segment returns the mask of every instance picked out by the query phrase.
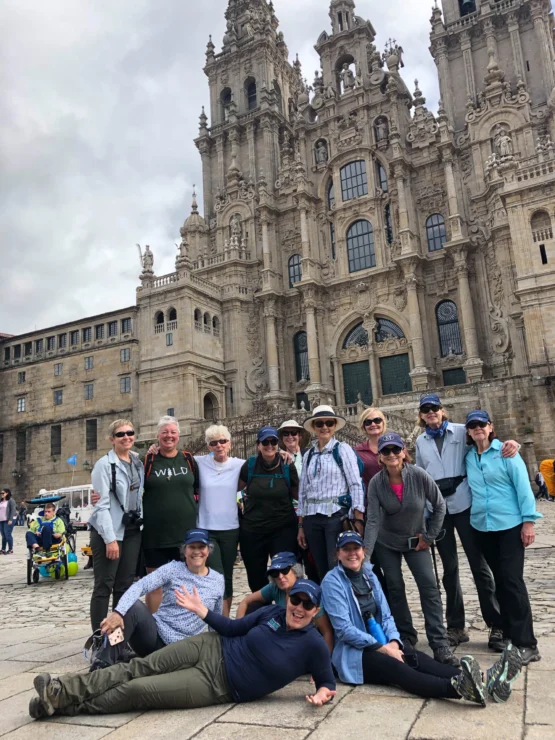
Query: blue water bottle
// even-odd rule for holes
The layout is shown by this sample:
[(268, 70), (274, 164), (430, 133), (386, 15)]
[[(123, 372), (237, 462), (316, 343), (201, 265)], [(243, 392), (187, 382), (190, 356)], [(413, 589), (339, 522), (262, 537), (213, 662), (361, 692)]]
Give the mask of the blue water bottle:
[(369, 633), (377, 642), (383, 645), (387, 644), (388, 641), (386, 636), (382, 627), (376, 620), (373, 616), (368, 618), (366, 625)]

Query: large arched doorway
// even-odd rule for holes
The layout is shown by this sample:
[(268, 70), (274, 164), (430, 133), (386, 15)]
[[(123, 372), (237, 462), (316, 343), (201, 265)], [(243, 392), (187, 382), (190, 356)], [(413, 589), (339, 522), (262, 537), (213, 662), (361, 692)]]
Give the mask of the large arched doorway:
[(388, 318), (377, 318), (374, 338), (378, 355), (383, 352), (385, 356), (380, 356), (379, 360), (382, 395), (389, 395), (410, 392), (412, 388), (410, 373), (410, 361), (408, 352), (398, 352), (401, 348), (407, 346), (406, 338), (401, 328)]
[(218, 417), (218, 404), (216, 396), (212, 393), (208, 393), (204, 396), (203, 405), (203, 415), (205, 420), (216, 421)]
[[(372, 403), (373, 396), (370, 373), (369, 362), (367, 358), (356, 361), (344, 363), (342, 367), (345, 403), (349, 405), (356, 404), (360, 400), (368, 406)], [(368, 334), (361, 321), (349, 331), (342, 345), (343, 352), (355, 359), (358, 350), (359, 355), (364, 354), (364, 348), (368, 348)]]

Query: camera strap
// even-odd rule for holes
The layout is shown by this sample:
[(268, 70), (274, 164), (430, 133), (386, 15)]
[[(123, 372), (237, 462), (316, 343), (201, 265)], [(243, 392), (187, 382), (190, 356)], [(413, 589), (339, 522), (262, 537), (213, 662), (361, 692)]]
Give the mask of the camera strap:
[(110, 493), (112, 493), (122, 511), (122, 512), (126, 513), (124, 508), (117, 494), (116, 489), (116, 463), (110, 463), (111, 467), (111, 484)]

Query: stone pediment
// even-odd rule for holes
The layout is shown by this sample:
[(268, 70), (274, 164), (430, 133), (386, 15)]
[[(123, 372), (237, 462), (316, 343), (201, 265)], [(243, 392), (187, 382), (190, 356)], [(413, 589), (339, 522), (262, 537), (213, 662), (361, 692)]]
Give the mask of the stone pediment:
[(226, 383), (219, 377), (215, 374), (209, 374), (200, 378), (203, 384), (217, 385), (223, 388), (226, 387)]

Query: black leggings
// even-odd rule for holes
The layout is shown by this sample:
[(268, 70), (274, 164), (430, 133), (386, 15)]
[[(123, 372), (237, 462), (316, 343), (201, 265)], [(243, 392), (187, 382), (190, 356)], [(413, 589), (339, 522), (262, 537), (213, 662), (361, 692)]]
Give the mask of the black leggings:
[(133, 650), (141, 657), (145, 657), (158, 650), (166, 646), (158, 633), (158, 626), (153, 616), (143, 602), (137, 600), (129, 609), (123, 618), (124, 622), (124, 634), (125, 638)]
[(460, 669), (449, 665), (443, 665), (420, 651), (412, 651), (418, 660), (419, 668), (414, 668), (388, 655), (366, 647), (363, 652), (362, 661), (364, 684), (395, 685), (415, 695), (425, 698), (460, 698), (449, 680), (460, 673)]

